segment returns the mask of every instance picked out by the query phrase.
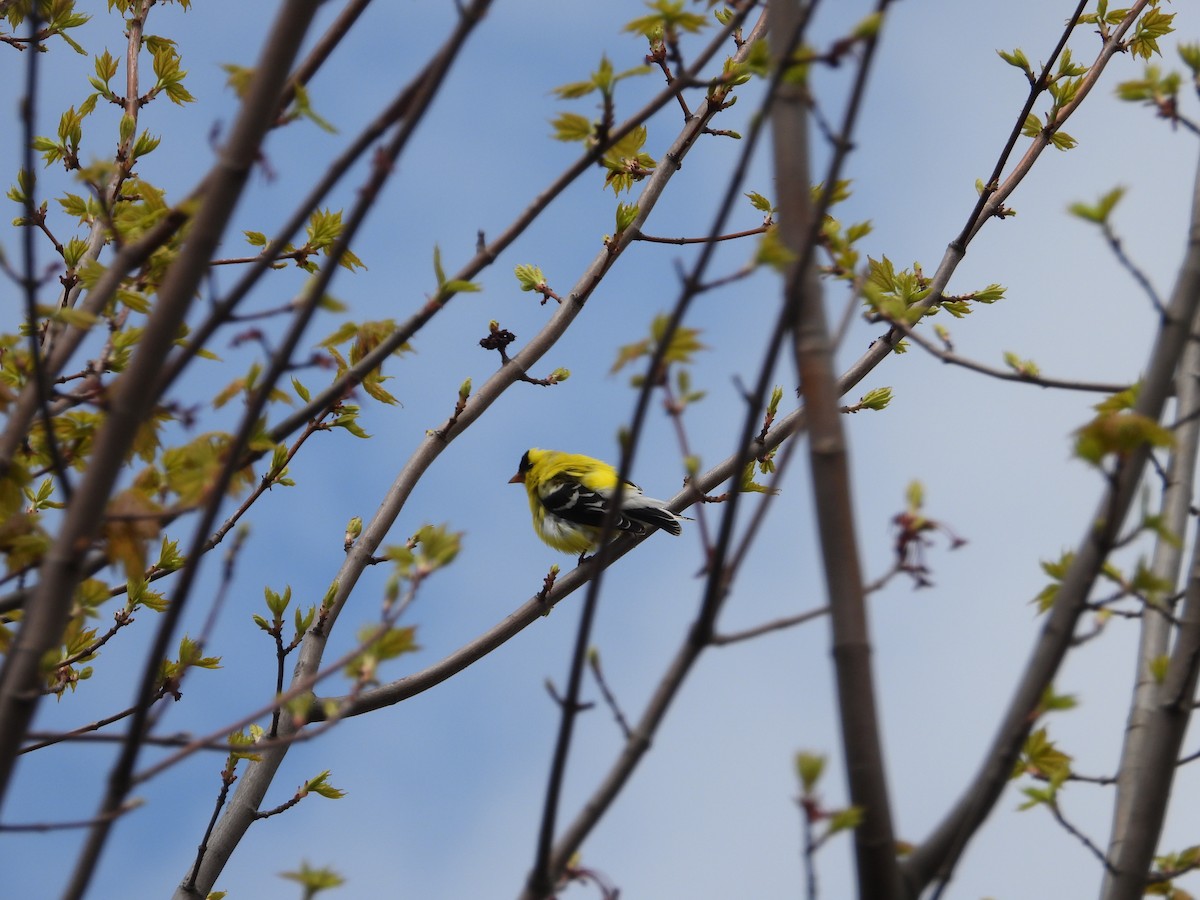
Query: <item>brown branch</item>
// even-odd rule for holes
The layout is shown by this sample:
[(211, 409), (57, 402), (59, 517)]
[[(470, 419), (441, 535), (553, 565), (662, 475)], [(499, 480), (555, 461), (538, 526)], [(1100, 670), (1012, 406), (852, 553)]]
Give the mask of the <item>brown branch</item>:
[(1121, 241), (1107, 219), (1101, 223), (1102, 233), (1114, 255), (1120, 264), (1130, 275), (1146, 295), (1155, 311), (1161, 316), (1166, 313), (1165, 305), (1147, 276), (1132, 260), (1125, 252)]
[(827, 605), (800, 614), (781, 618), (744, 630), (727, 634), (714, 633), (709, 642), (714, 646), (723, 646), (753, 639), (774, 632), (791, 628), (828, 614), (830, 609)]
[[(64, 742), (95, 743), (118, 743), (124, 741), (124, 734), (115, 734), (95, 733), (94, 729), (101, 728), (128, 716), (133, 713), (133, 706), (126, 710), (109, 717), (71, 731), (63, 732), (56, 732), (32, 730), (26, 734), (26, 738), (39, 742), (22, 748), (22, 753), (29, 752)], [(195, 738), (190, 734), (181, 732), (173, 735), (149, 735), (144, 739), (144, 743), (163, 747), (180, 747), (190, 745)], [(229, 751), (228, 739), (210, 743), (197, 749), (213, 750), (225, 753)]]
[[(22, 167), (27, 181), (24, 193), (24, 208), (26, 223), (22, 242), (24, 271), (22, 281), (29, 362), (34, 402), (41, 421), (51, 468), (65, 501), (69, 503), (73, 493), (72, 483), (67, 473), (67, 466), (54, 431), (50, 406), (50, 378), (42, 354), (42, 344), (37, 307), (38, 291), (36, 249), (32, 227), (36, 221), (62, 254), (62, 247), (45, 226), (45, 218), (36, 205), (37, 170), (34, 154), (41, 48), (36, 38), (41, 19), (40, 8), (35, 4), (29, 8), (29, 27), (33, 37), (26, 67), (26, 93), (21, 106), (24, 150)], [(0, 786), (0, 799), (4, 792)]]
[(755, 228), (733, 233), (725, 234), (712, 237), (678, 238), (669, 238), (652, 236), (639, 233), (634, 236), (635, 240), (653, 243), (680, 245), (711, 242), (718, 242), (743, 238), (766, 233), (769, 227), (768, 223)]
[[(681, 456), (685, 459), (697, 458), (692, 452), (683, 418), (684, 406), (676, 398), (668, 377), (664, 377), (660, 386), (665, 396), (664, 406), (672, 423)], [(697, 526), (705, 558), (709, 556), (712, 546), (704, 506), (698, 506), (696, 513)]]
[[(42, 749), (66, 741), (74, 740), (128, 717), (134, 712), (135, 707), (130, 707), (119, 712), (67, 732), (53, 733), (30, 732), (27, 737), (35, 739), (39, 742), (23, 747), (20, 751), (22, 754)], [(124, 740), (123, 736), (115, 735), (104, 735), (105, 740), (115, 741)], [(164, 691), (159, 694), (160, 698), (165, 695)]]
[[(96, 316), (112, 298), (129, 272), (145, 263), (155, 251), (169, 240), (182, 227), (188, 216), (176, 208), (153, 226), (137, 241), (125, 245), (117, 254), (88, 294), (82, 310)], [(29, 425), (39, 408), (38, 396), (34, 384), (29, 384), (9, 411), (4, 429), (0, 436), (0, 476), (10, 470), (15, 455), (27, 436)], [(90, 330), (71, 326), (55, 337), (51, 348), (45, 348), (46, 358), (45, 370), (48, 377), (55, 377), (61, 372)]]
[(221, 786), (214, 804), (214, 808), (197, 850), (197, 854), (191, 870), (193, 874), (187, 883), (189, 888), (194, 888), (194, 874), (198, 869), (208, 850), (208, 843), (221, 811), (227, 800), (230, 789), (236, 779), (235, 769), (239, 758), (236, 753), (230, 753), (227, 758), (226, 765), (221, 774)]
[(297, 260), (302, 261), (313, 254), (312, 250), (304, 248), (276, 254), (261, 253), (255, 256), (247, 257), (225, 258), (210, 260), (209, 266), (242, 265), (257, 263), (265, 259), (271, 262), (277, 262), (281, 260)]
[[(1105, 878), (1101, 896), (1108, 900), (1142, 896), (1146, 874), (1152, 869), (1175, 771), (1193, 708), (1200, 629), (1200, 571), (1197, 560), (1200, 544), (1194, 544), (1180, 615), (1164, 618), (1168, 611), (1147, 603), (1144, 611), (1161, 613), (1143, 616), (1138, 652), (1138, 674), (1118, 770), (1118, 788), (1108, 851), (1118, 870)], [(1164, 525), (1181, 535), (1186, 531), (1194, 487), (1196, 455), (1200, 448), (1200, 434), (1194, 414), (1200, 403), (1195, 377), (1200, 347), (1190, 340), (1176, 376), (1176, 438), (1163, 491), (1162, 513)], [(1158, 539), (1150, 570), (1166, 583), (1177, 584), (1183, 564), (1182, 549), (1174, 542)], [(1198, 168), (1186, 270), (1191, 268), (1190, 289), (1200, 293), (1200, 172)], [(1151, 672), (1150, 661), (1165, 656), (1169, 661), (1160, 681)], [(1162, 602), (1174, 612), (1177, 601), (1165, 597)], [(1175, 286), (1177, 295), (1186, 277), (1182, 275)]]
[(1106, 383), (1054, 378), (990, 366), (941, 347), (905, 323), (893, 322), (893, 326), (903, 333), (904, 337), (944, 363), (964, 368), (1000, 380), (1030, 384), (1038, 387), (1110, 394), (1118, 393), (1129, 388), (1131, 384)]
[(1101, 848), (1096, 845), (1090, 838), (1070, 823), (1062, 813), (1056, 799), (1047, 804), (1054, 819), (1066, 832), (1077, 839), (1102, 865), (1111, 874), (1116, 874), (1115, 865), (1110, 861)]
[[(640, 388), (617, 470), (617, 490), (606, 510), (598, 535), (598, 549), (590, 564), (594, 574), (584, 598), (569, 671), (566, 700), (563, 706), (546, 788), (538, 831), (535, 862), (528, 876), (522, 897), (537, 900), (549, 896), (559, 875), (569, 862), (570, 852), (564, 855), (554, 843), (558, 806), (572, 740), (585, 659), (606, 563), (613, 551), (608, 538), (615, 533), (622, 487), (628, 480), (633, 458), (647, 413), (656, 372), (661, 371), (668, 347), (695, 295), (692, 286), (698, 282), (714, 251), (714, 243), (706, 242), (695, 266), (696, 275), (687, 281), (647, 366), (647, 375)], [(714, 88), (695, 116), (686, 124), (682, 138), (666, 155), (677, 169), (698, 132), (726, 105), (729, 88)], [(755, 140), (748, 140), (741, 159), (721, 204), (711, 233), (718, 235), (732, 206), (734, 187), (739, 184)], [(639, 232), (648, 212), (639, 201), (639, 215), (626, 231)], [(748, 8), (739, 12), (724, 29), (728, 34), (748, 12)], [(761, 19), (756, 30), (765, 24)], [(626, 243), (633, 237), (627, 233)]]
[[(98, 817), (90, 819), (51, 823), (36, 823), (0, 824), (0, 832), (25, 833), (39, 833), (63, 830), (75, 830), (94, 827), (102, 822)], [(142, 805), (142, 801), (134, 799), (124, 804), (119, 809), (106, 813), (106, 821), (111, 822)]]
[(295, 98), (297, 86), (307, 86), (336, 47), (350, 30), (372, 0), (348, 0), (342, 11), (326, 31), (316, 42), (303, 61), (296, 67), (282, 93), (279, 108), (281, 115)]
[[(830, 608), (831, 639), (844, 758), (851, 802), (863, 811), (863, 819), (853, 833), (859, 889), (864, 897), (899, 900), (904, 894), (894, 848), (895, 842), (871, 665), (871, 647), (851, 494), (849, 463), (833, 363), (833, 348), (825, 318), (822, 292), (813, 252), (823, 214), (812, 208), (807, 150), (809, 143), (805, 88), (785, 81), (771, 116), (775, 179), (780, 196), (779, 239), (797, 261), (788, 267), (784, 298), (809, 429), (809, 456), (812, 488)], [(773, 63), (782, 67), (793, 51), (787, 40), (801, 14), (799, 3), (772, 4), (771, 52)], [(846, 115), (851, 121), (859, 106), (877, 39), (868, 39)], [(882, 14), (888, 2), (882, 1), (875, 13)]]
[(298, 804), (303, 798), (302, 794), (298, 793), (284, 803), (269, 810), (256, 812), (254, 817), (258, 820), (265, 819), (282, 813)]
[(102, 647), (120, 630), (134, 621), (128, 609), (123, 608), (114, 614), (115, 622), (103, 635), (94, 641), (85, 648), (55, 663), (56, 668), (64, 668), (89, 657), (93, 655)]
[[(1085, 533), (1060, 586), (1054, 606), (1048, 614), (1029, 661), (980, 768), (971, 784), (929, 837), (902, 864), (912, 883), (923, 886), (935, 879), (944, 887), (968, 842), (1001, 794), (1031, 725), (1030, 711), (1036, 709), (1069, 649), (1079, 616), (1086, 610), (1086, 602), (1102, 565), (1119, 535), (1119, 528), (1132, 504), (1149, 454), (1144, 448), (1119, 462), (1096, 512), (1087, 518)], [(1134, 411), (1157, 421), (1173, 388), (1173, 375), (1188, 338), (1188, 332), (1200, 300), (1200, 184), (1195, 196), (1188, 256), (1148, 360)], [(1120, 855), (1115, 859), (1119, 872), (1138, 871), (1128, 867)]]
[(599, 653), (593, 649), (588, 656), (588, 663), (606, 704), (612, 713), (626, 741), (632, 737), (632, 731), (603, 674)]
[[(584, 153), (536, 197), (500, 235), (489, 243), (477, 247), (475, 256), (450, 277), (448, 281), (471, 281), (517, 239), (541, 213), (581, 175), (590, 170), (605, 151), (639, 126), (670, 101), (684, 86), (677, 81), (674, 86), (662, 91), (620, 125), (606, 130), (605, 140)], [(270, 430), (271, 439), (278, 440), (296, 430), (305, 421), (339, 400), (402, 345), (408, 342), (453, 296), (440, 291), (388, 337), (307, 404)], [(621, 237), (621, 247), (626, 246), (648, 214), (669, 175), (662, 166), (658, 181), (651, 177), (652, 190), (643, 193), (638, 205), (641, 212), (636, 222)], [(717, 52), (729, 30), (725, 28), (696, 59), (689, 71), (693, 75), (703, 69)], [(695, 139), (694, 129), (688, 125), (666, 158), (681, 157)], [(556, 321), (554, 331), (559, 333), (578, 314), (579, 306), (566, 305), (567, 316)], [(523, 351), (522, 356), (531, 356), (534, 362), (543, 353), (529, 354)], [(588, 277), (588, 283), (601, 272), (591, 272)], [(581, 303), (585, 296), (581, 295), (575, 298)], [(486, 408), (486, 404), (478, 404), (477, 409)], [(467, 423), (475, 418), (468, 413)]]
[(1036, 160), (1051, 143), (1051, 139), (1085, 99), (1098, 80), (1111, 56), (1125, 49), (1121, 39), (1144, 9), (1150, 0), (1135, 0), (1123, 21), (1104, 40), (1101, 51), (1083, 76), (1071, 101), (1060, 108), (1054, 120), (1039, 133), (1003, 183), (999, 181), (1017, 140), (1021, 137), (1026, 119), (1040, 95), (1046, 90), (1051, 78), (1051, 73), (1075, 26), (1087, 5), (1087, 0), (1079, 0), (1075, 13), (1068, 21), (1058, 42), (1038, 77), (1032, 83), (1026, 102), (1016, 119), (1008, 140), (963, 230), (950, 246), (964, 249), (989, 218), (1003, 213), (1003, 204), (1024, 178)]
[[(291, 61), (317, 9), (307, 2), (288, 0), (281, 7), (228, 142), (208, 179), (208, 186), (186, 242), (165, 277), (133, 358), (111, 393), (109, 413), (98, 434), (91, 462), (57, 539), (46, 555), (38, 588), (5, 667), (0, 696), (0, 785), (7, 787), (15, 748), (36, 707), (19, 699), (37, 679), (38, 660), (63, 632), (81, 565), (77, 548), (90, 545), (130, 444), (155, 402), (157, 379), (211, 258), (254, 164)], [(101, 808), (101, 818), (122, 804), (149, 710), (141, 708), (132, 716), (128, 740), (113, 769)], [(112, 823), (102, 820), (92, 829), (63, 897), (78, 900), (88, 887)], [(152, 698), (160, 652), (144, 672), (138, 695), (143, 706)], [(182, 612), (182, 605), (168, 607), (161, 624), (170, 626)], [(161, 626), (156, 646), (163, 643)]]

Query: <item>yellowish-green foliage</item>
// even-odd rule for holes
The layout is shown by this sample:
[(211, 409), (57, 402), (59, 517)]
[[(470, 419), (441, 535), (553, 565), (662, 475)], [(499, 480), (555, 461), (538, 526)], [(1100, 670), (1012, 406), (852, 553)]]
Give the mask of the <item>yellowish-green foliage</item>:
[[(57, 475), (86, 473), (108, 413), (110, 392), (136, 352), (164, 281), (185, 245), (201, 193), (179, 195), (138, 173), (139, 161), (169, 151), (185, 134), (156, 135), (140, 123), (154, 116), (162, 99), (179, 106), (192, 103), (187, 67), (175, 39), (155, 32), (153, 14), (132, 24), (143, 4), (122, 0), (108, 2), (107, 31), (91, 28), (89, 35), (108, 34), (106, 46), (84, 47), (72, 35), (91, 18), (69, 0), (39, 2), (41, 44), (53, 66), (58, 40), (93, 59), (82, 100), (45, 117), (54, 128), (33, 138), (40, 170), (12, 172), (7, 198), (19, 207), (14, 227), (34, 230), (57, 260), (58, 301), (38, 303), (36, 325), (0, 338), (0, 412), (11, 413), (18, 393), (31, 390), (31, 339), (45, 355), (77, 332), (89, 332), (79, 351), (54, 375), (61, 385), (48, 420), (41, 412), (27, 418), (27, 430), (0, 466), (0, 548), (9, 575), (36, 570), (49, 546), (48, 529), (68, 499)], [(168, 531), (175, 520), (210, 502), (223, 479), (229, 496), (244, 497), (265, 477), (262, 487), (289, 486), (287, 446), (265, 434), (260, 420), (237, 459), (230, 458), (235, 437), (204, 409), (176, 401), (168, 383), (148, 419), (137, 424), (119, 488), (107, 502), (94, 546), (77, 548), (91, 568), (76, 593), (75, 613), (61, 649), (45, 670), (48, 688), (58, 691), (85, 676), (69, 659), (91, 659), (102, 652), (103, 637), (82, 624), (120, 593), (128, 593), (128, 608), (163, 609), (163, 595), (147, 588), (150, 582), (180, 568), (182, 557)], [(283, 242), (275, 267), (292, 263), (313, 276), (333, 262), (353, 272), (364, 265), (344, 242), (341, 210), (320, 208), (310, 213), (302, 244)], [(327, 381), (359, 361), (395, 323), (346, 324), (323, 347)], [(249, 402), (262, 385), (271, 347), (263, 345), (264, 354), (206, 398), (209, 410), (220, 410), (237, 399)], [(150, 252), (114, 285), (108, 273), (116, 252), (167, 226)], [(213, 328), (204, 328), (202, 345), (194, 343), (185, 325), (177, 343), (202, 365), (218, 361)], [(362, 435), (356, 406), (340, 403), (319, 425)], [(326, 127), (300, 85), (279, 124), (304, 119)], [(28, 21), (28, 3), (4, 3), (3, 32), (20, 41), (18, 29)], [(397, 402), (381, 385), (385, 379), (378, 367), (363, 382), (366, 395), (386, 403)], [(265, 408), (294, 404), (296, 394), (271, 385), (265, 395)], [(246, 231), (250, 246), (263, 249), (271, 242), (265, 231)], [(233, 66), (229, 77), (244, 87), (254, 73)], [(184, 645), (178, 667), (203, 666), (208, 657), (189, 658)], [(320, 298), (322, 308), (338, 309), (337, 300)], [(286, 316), (294, 307), (289, 303), (272, 314)], [(295, 380), (302, 403), (310, 393)], [(138, 96), (124, 96), (128, 85), (136, 85)], [(105, 573), (114, 573), (115, 583), (106, 589)], [(140, 44), (129, 47), (132, 34), (141, 34)], [(186, 13), (192, 4), (178, 0), (176, 5)], [(216, 260), (232, 266), (252, 261)], [(163, 545), (157, 563), (150, 551)]]

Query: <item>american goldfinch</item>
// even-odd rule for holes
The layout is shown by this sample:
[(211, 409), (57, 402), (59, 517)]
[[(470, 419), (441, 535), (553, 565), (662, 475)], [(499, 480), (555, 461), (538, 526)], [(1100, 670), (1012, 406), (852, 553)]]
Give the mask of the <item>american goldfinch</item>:
[[(588, 456), (533, 448), (524, 454), (510, 483), (523, 483), (527, 491), (536, 533), (546, 544), (562, 552), (582, 555), (596, 549), (608, 502), (618, 485), (617, 472), (611, 465)], [(681, 517), (666, 508), (666, 502), (644, 496), (636, 485), (626, 482), (621, 498), (621, 512), (614, 525), (618, 531), (641, 536), (656, 526), (674, 535), (681, 534)]]

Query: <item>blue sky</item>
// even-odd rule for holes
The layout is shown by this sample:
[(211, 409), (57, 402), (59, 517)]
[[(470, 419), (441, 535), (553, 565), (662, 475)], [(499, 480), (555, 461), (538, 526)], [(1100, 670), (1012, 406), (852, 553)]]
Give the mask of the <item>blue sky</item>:
[[(863, 558), (871, 578), (890, 565), (890, 521), (911, 478), (925, 483), (929, 511), (970, 541), (959, 551), (932, 550), (934, 589), (916, 592), (899, 580), (871, 599), (877, 677), (898, 834), (919, 842), (972, 774), (1039, 625), (1029, 601), (1046, 581), (1037, 563), (1075, 545), (1091, 512), (1100, 479), (1070, 455), (1070, 437), (1097, 398), (999, 382), (945, 366), (916, 349), (886, 361), (861, 387), (892, 386), (892, 407), (848, 419)], [(347, 723), (290, 753), (267, 803), (284, 802), (298, 784), (326, 768), (349, 796), (335, 803), (315, 797), (253, 828), (216, 885), (234, 897), (296, 897), (277, 873), (307, 862), (336, 867), (348, 880), (340, 896), (512, 897), (529, 867), (558, 714), (542, 683), (565, 681), (579, 594), (487, 658), (424, 696)], [(629, 897), (795, 897), (802, 884), (792, 754), (802, 748), (838, 756), (826, 627), (820, 620), (797, 630), (707, 652), (620, 802), (583, 848), (583, 863), (601, 871)], [(481, 279), (482, 294), (458, 296), (388, 371), (400, 408), (364, 402), (367, 443), (344, 434), (318, 435), (291, 467), (298, 487), (271, 492), (255, 510), (237, 582), (212, 645), (225, 667), (192, 675), (163, 728), (205, 732), (269, 698), (274, 676), (270, 641), (252, 625), (264, 588), (291, 585), (299, 601), (317, 603), (341, 561), (342, 528), (352, 515), (369, 516), (426, 430), (444, 422), (464, 377), (482, 384), (498, 360), (476, 346), (493, 318), (526, 340), (550, 315), (510, 275), (516, 263), (538, 264), (559, 293), (567, 292), (612, 229), (614, 200), (595, 172), (576, 183)], [(1117, 81), (1141, 76), (1141, 63), (1119, 57), (1068, 130), (1081, 146), (1046, 155), (1011, 200), (1019, 215), (985, 227), (949, 286), (952, 293), (1003, 283), (1007, 299), (950, 326), (958, 352), (999, 366), (1005, 350), (1036, 361), (1047, 374), (1111, 382), (1136, 379), (1155, 323), (1148, 304), (1090, 228), (1065, 211), (1120, 184), (1129, 189), (1114, 219), (1128, 251), (1166, 294), (1182, 254), (1195, 139), (1111, 95)], [(354, 249), (368, 269), (336, 280), (331, 292), (351, 307), (313, 325), (314, 344), (346, 319), (404, 318), (433, 290), (433, 246), (451, 272), (472, 255), (477, 230), (496, 235), (576, 154), (550, 138), (549, 119), (563, 108), (593, 115), (590, 99), (564, 105), (550, 89), (585, 77), (604, 53), (619, 70), (640, 63), (645, 45), (618, 27), (644, 10), (641, 2), (552, 3), (500, 2), (474, 34)], [(518, 384), (436, 462), (390, 534), (397, 544), (427, 521), (465, 530), (463, 556), (426, 586), (411, 613), (423, 650), (383, 670), (394, 678), (442, 658), (526, 601), (558, 556), (533, 538), (522, 491), (505, 483), (529, 445), (616, 456), (616, 435), (636, 399), (625, 375), (608, 375), (618, 346), (643, 338), (654, 315), (673, 304), (684, 248), (641, 244), (626, 254), (534, 376), (564, 365), (573, 377), (553, 389)], [(1001, 5), (934, 0), (893, 6), (849, 167), (854, 194), (836, 213), (844, 221), (872, 220), (863, 252), (932, 271), (962, 226), (1022, 104), (1026, 82), (993, 51), (1020, 46), (1035, 64), (1048, 54), (1073, 3), (1024, 0)], [(275, 178), (256, 173), (221, 252), (247, 254), (237, 229), (270, 232), (342, 142), (392, 96), (444, 36), (454, 4), (404, 1), (373, 6), (310, 89), (313, 107), (340, 130), (334, 136), (303, 122), (272, 134), (265, 150)], [(179, 197), (211, 163), (213, 125), (228, 127), (236, 109), (219, 64), (250, 64), (277, 4), (209, 1), (188, 12), (156, 5), (147, 31), (176, 38), (196, 105), (146, 107), (141, 124), (165, 140), (139, 170)], [(679, 540), (657, 535), (608, 573), (594, 640), (627, 714), (637, 715), (696, 612), (700, 546), (691, 526)], [(212, 808), (221, 756), (194, 757), (143, 788), (145, 804), (115, 830), (92, 897), (163, 896), (185, 872)], [(737, 381), (751, 383), (778, 298), (778, 283), (764, 274), (701, 298), (693, 322), (709, 346), (692, 375), (709, 396), (688, 412), (689, 438), (707, 464), (729, 454), (742, 412)], [(1039, 810), (1020, 813), (1012, 790), (972, 846), (947, 897), (1066, 897), (1099, 882), (1098, 864)], [(729, 631), (823, 604), (804, 467), (796, 460), (721, 623)], [(1117, 756), (1132, 668), (1133, 627), (1117, 624), (1070, 660), (1056, 688), (1080, 696), (1080, 709), (1052, 719), (1052, 731), (1086, 774), (1110, 773)], [(94, 810), (108, 756), (91, 746), (49, 749), (24, 760), (3, 817), (9, 822), (84, 819)], [(713, 137), (691, 153), (645, 230), (665, 237), (703, 234), (737, 146)], [(75, 726), (126, 705), (151, 616), (99, 659), (96, 679), (41, 714), (44, 728)], [(0, 855), (13, 896), (55, 895), (81, 838), (79, 833), (4, 837)], [(620, 735), (603, 711), (581, 720), (560, 819), (569, 820), (614, 759)], [(680, 455), (665, 415), (653, 415), (633, 476), (651, 495), (670, 496), (681, 481)], [(90, 61), (56, 45), (48, 60), (42, 133), (85, 94)], [(1063, 810), (1097, 842), (1107, 838), (1109, 797), (1100, 788), (1071, 787)], [(224, 363), (203, 363), (180, 390), (209, 390), (244, 373), (254, 351), (220, 345)], [(385, 573), (369, 571), (342, 619), (341, 647), (376, 614)], [(848, 895), (847, 841), (821, 851), (822, 897)], [(95, 19), (77, 37), (90, 53), (121, 46), (121, 23), (95, 2)], [(290, 299), (303, 281), (291, 270), (268, 279), (250, 302), (263, 310)], [(840, 35), (868, 6), (826, 3), (817, 37)], [(658, 158), (680, 126), (671, 107), (651, 121), (647, 151)], [(93, 116), (91, 154), (111, 153), (117, 116), (106, 109)], [(618, 111), (632, 111), (662, 83), (654, 76), (621, 84)], [(882, 329), (857, 319), (840, 353), (848, 365)], [(833, 115), (846, 84), (843, 69), (815, 81), (825, 109)], [(1183, 847), (1196, 827), (1194, 813), (1174, 811), (1166, 844)], [(714, 272), (733, 271), (753, 254), (750, 243), (722, 247)], [(772, 195), (768, 159), (760, 155), (744, 188)], [(833, 763), (821, 791), (831, 807), (845, 802), (840, 769)], [(19, 149), (14, 134), (0, 144), (0, 168), (12, 181)], [(366, 171), (360, 166), (328, 203), (348, 206)], [(752, 92), (716, 126), (745, 130)], [(0, 52), (4, 82), (18, 83), (22, 56)], [(753, 228), (761, 217), (742, 203), (730, 229)], [(1080, 29), (1075, 58), (1090, 62), (1097, 43)], [(214, 558), (196, 600), (215, 590)], [(827, 294), (835, 316), (846, 298), (836, 285)], [(10, 286), (4, 312), (14, 323), (19, 303)], [(187, 628), (198, 629), (205, 603), (195, 603)], [(228, 413), (204, 414), (211, 427), (226, 427)], [(1184, 38), (1197, 27), (1180, 8)]]

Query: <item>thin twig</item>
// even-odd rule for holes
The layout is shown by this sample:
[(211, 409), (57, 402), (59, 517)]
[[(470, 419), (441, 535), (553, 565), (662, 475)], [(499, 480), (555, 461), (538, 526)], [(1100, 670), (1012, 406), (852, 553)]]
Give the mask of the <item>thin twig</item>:
[(1110, 873), (1116, 873), (1114, 865), (1094, 842), (1069, 822), (1062, 813), (1057, 801), (1052, 801), (1047, 804), (1054, 819), (1069, 834), (1078, 839), (1083, 845), (1102, 865)]
[[(0, 824), (0, 832), (27, 833), (39, 833), (63, 830), (75, 830), (93, 827), (100, 823), (98, 818), (50, 823), (34, 823)], [(107, 813), (108, 820), (112, 821), (142, 805), (142, 800), (133, 800), (124, 804), (118, 809)]]
[(718, 242), (732, 240), (763, 234), (768, 230), (769, 225), (764, 225), (754, 228), (739, 232), (710, 237), (678, 238), (670, 238), (651, 236), (639, 233), (635, 236), (635, 240), (651, 243), (678, 245)]
[(828, 614), (829, 610), (828, 605), (799, 614), (781, 618), (744, 630), (726, 634), (714, 633), (709, 642), (712, 646), (723, 646), (757, 638), (763, 635), (790, 628), (799, 625)]
[(997, 368), (957, 354), (938, 345), (906, 323), (892, 322), (891, 324), (902, 332), (905, 338), (911, 341), (933, 356), (945, 363), (957, 366), (1004, 381), (1024, 383), (1040, 387), (1110, 394), (1118, 393), (1129, 388), (1131, 384), (1106, 383), (1054, 378), (1006, 369)]
[[(614, 533), (620, 506), (622, 485), (628, 480), (635, 450), (646, 416), (654, 383), (653, 374), (661, 368), (667, 350), (695, 293), (691, 286), (698, 284), (715, 248), (713, 242), (704, 242), (693, 271), (695, 276), (688, 279), (647, 366), (647, 375), (640, 388), (617, 470), (617, 489), (605, 512), (598, 539), (599, 547), (593, 559), (594, 573), (584, 597), (569, 672), (566, 696), (561, 715), (543, 803), (534, 865), (528, 877), (523, 897), (539, 900), (549, 895), (567, 860), (555, 852), (554, 840), (559, 800), (572, 739), (584, 664), (606, 563), (613, 550), (608, 538)], [(733, 187), (739, 184), (748, 154), (755, 144), (753, 131), (743, 151), (742, 166), (735, 174), (720, 206), (711, 234), (720, 234), (733, 202)], [(713, 92), (688, 125), (684, 134), (702, 128), (721, 108), (727, 93)], [(749, 10), (737, 13), (731, 24), (738, 25)], [(678, 166), (680, 155), (667, 154)], [(756, 31), (766, 23), (759, 21)]]
[(1103, 235), (1114, 255), (1146, 295), (1155, 311), (1161, 316), (1166, 314), (1166, 306), (1147, 276), (1125, 252), (1122, 243), (1109, 222), (1105, 220), (1101, 225)]
[[(29, 6), (28, 19), (31, 36), (26, 71), (26, 93), (21, 106), (24, 144), (22, 168), (26, 181), (24, 195), (25, 228), (23, 234), (24, 273), (22, 278), (30, 372), (40, 416), (47, 453), (65, 502), (70, 503), (73, 491), (54, 428), (50, 407), (50, 395), (44, 363), (37, 308), (38, 285), (35, 223), (40, 217), (44, 228), (44, 217), (39, 216), (36, 200), (37, 170), (34, 153), (41, 50), (37, 35), (41, 22), (41, 12), (36, 3)], [(55, 242), (60, 251), (62, 245)]]
[(593, 650), (588, 657), (589, 666), (605, 701), (613, 715), (626, 741), (631, 738), (632, 731), (614, 695), (610, 689), (604, 676), (600, 660), (599, 653)]
[[(46, 644), (58, 640), (79, 573), (78, 546), (89, 544), (99, 519), (98, 513), (107, 499), (134, 437), (154, 402), (157, 378), (207, 268), (208, 252), (226, 226), (269, 124), (262, 112), (276, 104), (287, 70), (317, 9), (299, 0), (288, 0), (280, 8), (243, 106), (217, 165), (210, 176), (211, 183), (193, 223), (189, 238), (167, 274), (137, 350), (122, 377), (108, 416), (97, 437), (95, 451), (82, 489), (87, 488), (86, 500), (74, 504), (56, 542), (47, 554), (33, 609), (45, 608), (39, 629), (23, 628), (19, 637)], [(107, 789), (100, 806), (100, 821), (91, 831), (63, 896), (76, 900), (87, 890), (112, 825), (104, 816), (123, 804), (158, 677), (157, 668), (185, 604), (171, 604), (163, 615), (138, 687), (139, 709), (132, 716), (126, 743), (111, 771)], [(17, 739), (27, 724), (1, 716), (0, 734), (17, 725)], [(5, 691), (20, 690), (30, 676), (20, 672), (16, 684), (5, 683)], [(194, 555), (179, 577), (194, 577), (197, 559)], [(0, 764), (4, 764), (6, 754), (0, 752)], [(241, 450), (235, 443), (234, 459)]]

